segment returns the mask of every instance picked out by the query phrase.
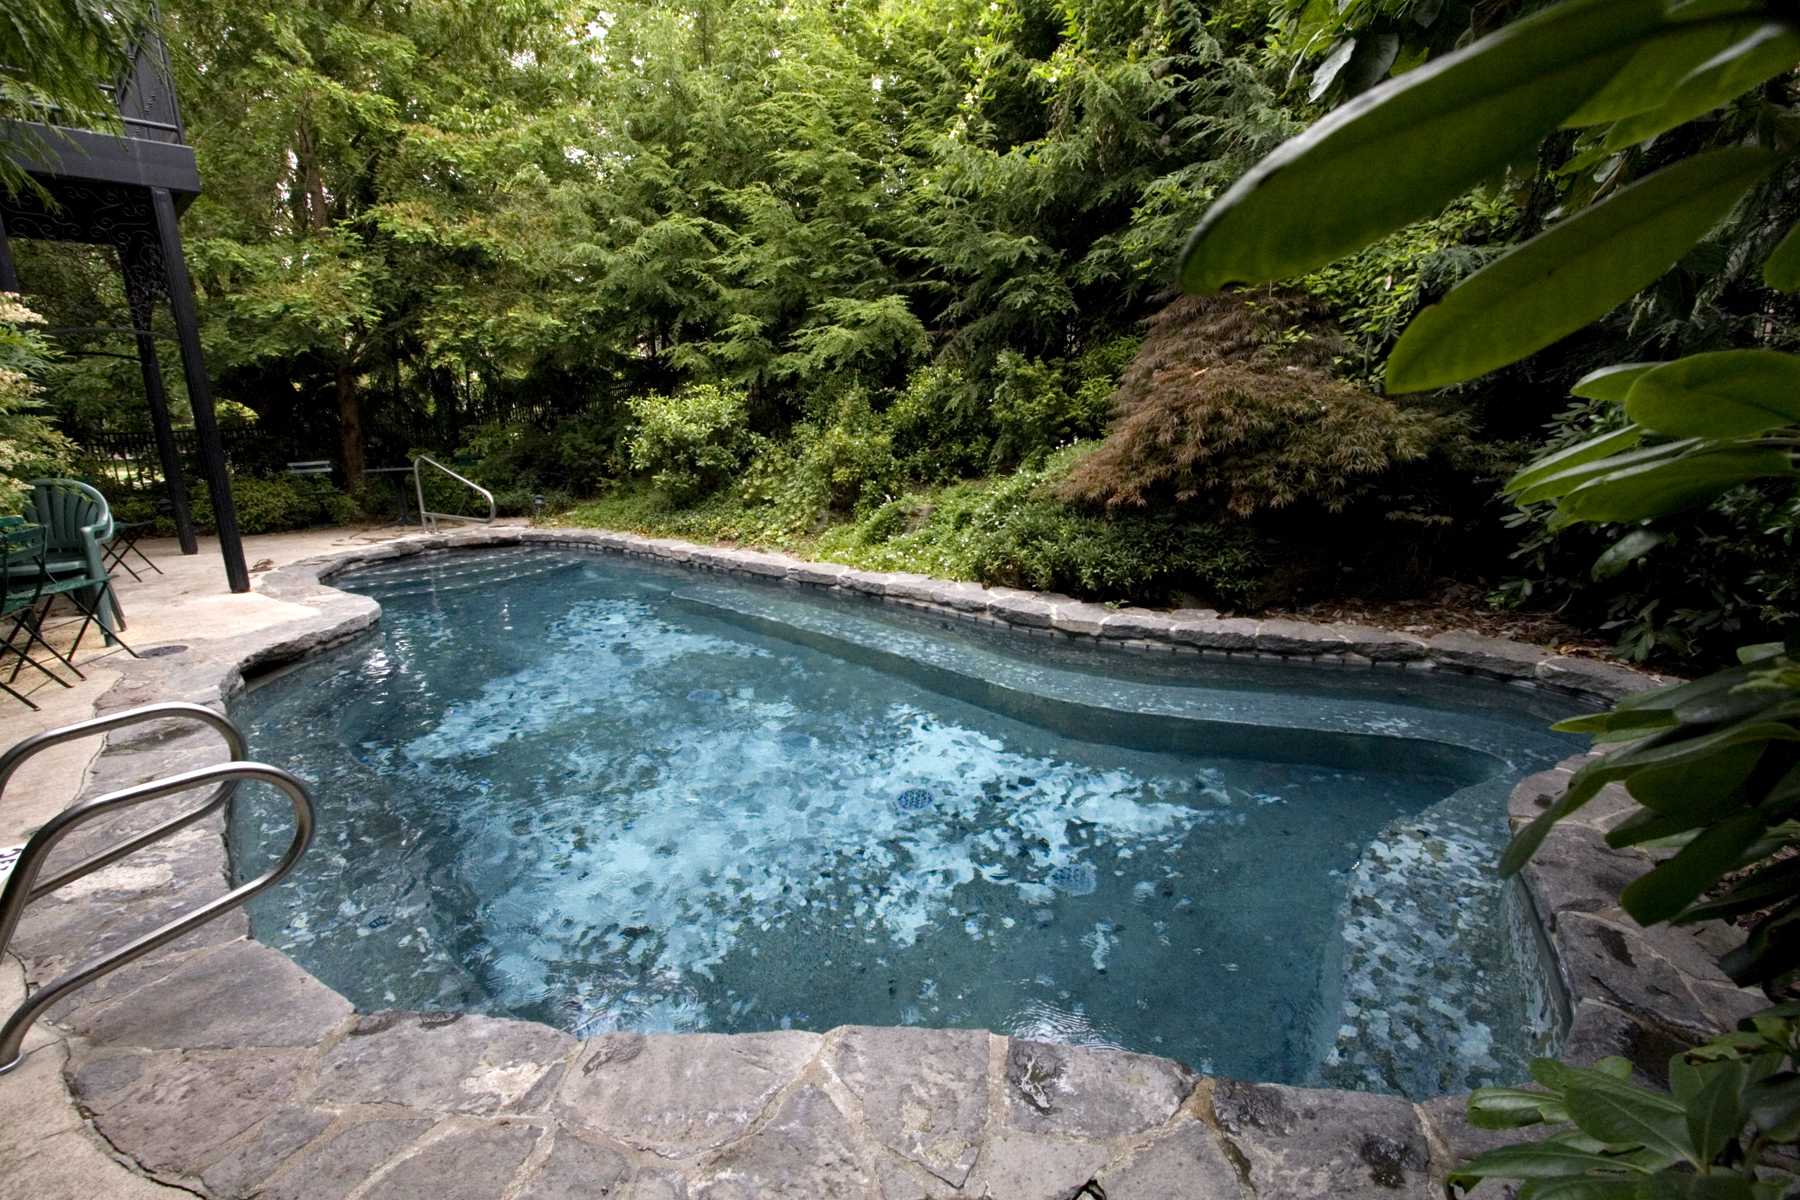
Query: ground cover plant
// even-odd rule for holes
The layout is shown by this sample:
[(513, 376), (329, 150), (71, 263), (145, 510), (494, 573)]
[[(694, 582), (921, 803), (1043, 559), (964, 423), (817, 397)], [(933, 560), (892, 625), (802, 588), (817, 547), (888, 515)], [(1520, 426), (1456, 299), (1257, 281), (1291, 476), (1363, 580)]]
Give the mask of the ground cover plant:
[[(1559, 127), (1570, 127), (1595, 162), (1682, 126), (1790, 69), (1800, 53), (1800, 28), (1784, 10), (1749, 4), (1665, 6), (1633, 0), (1569, 0), (1521, 19), (1366, 95), (1263, 160), (1206, 214), (1183, 255), (1182, 282), (1200, 293), (1291, 276), (1355, 251), (1453, 198)], [(1800, 666), (1800, 637), (1743, 648), (1737, 668), (1633, 696), (1609, 711), (1558, 725), (1616, 747), (1581, 766), (1564, 795), (1514, 837), (1500, 869), (1517, 872), (1553, 826), (1616, 781), (1641, 805), (1606, 834), (1609, 846), (1650, 846), (1667, 852), (1620, 896), (1625, 910), (1642, 923), (1750, 918), (1748, 941), (1719, 960), (1734, 981), (1780, 993), (1800, 972)], [(1493, 1129), (1572, 1121), (1575, 1129), (1479, 1155), (1452, 1178), (1468, 1186), (1489, 1177), (1524, 1181), (1523, 1197), (1784, 1196), (1794, 1184), (1762, 1151), (1800, 1139), (1800, 1077), (1794, 1057), (1795, 1005), (1776, 1006), (1670, 1064), (1671, 1097), (1626, 1082), (1632, 1064), (1616, 1058), (1582, 1070), (1539, 1059), (1533, 1073), (1542, 1090), (1482, 1089), (1471, 1100), (1470, 1121)], [(1604, 316), (1674, 266), (1746, 200), (1791, 165), (1793, 143), (1778, 126), (1728, 128), (1618, 190), (1594, 194), (1539, 235), (1485, 264), (1407, 326), (1386, 360), (1389, 391), (1456, 385), (1535, 352)], [(1592, 568), (1601, 577), (1659, 547), (1681, 516), (1745, 485), (1791, 485), (1800, 407), (1800, 357), (1758, 347), (1604, 366), (1581, 377), (1574, 394), (1618, 407), (1609, 429), (1541, 458), (1513, 476), (1506, 489), (1519, 503), (1554, 502), (1553, 524), (1614, 526), (1614, 539)], [(1800, 287), (1800, 228), (1789, 230), (1760, 263), (1766, 284), (1783, 293)], [(1318, 196), (1344, 201), (1319, 221)]]

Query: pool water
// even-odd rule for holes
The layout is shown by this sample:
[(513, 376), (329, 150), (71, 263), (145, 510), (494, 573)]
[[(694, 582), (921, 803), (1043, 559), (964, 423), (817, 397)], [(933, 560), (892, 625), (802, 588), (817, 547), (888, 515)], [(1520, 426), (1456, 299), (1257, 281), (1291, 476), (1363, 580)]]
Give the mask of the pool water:
[[(1206, 1072), (1288, 1083), (1323, 1082), (1419, 1094), (1512, 1078), (1555, 1031), (1534, 948), (1508, 892), (1487, 869), (1504, 835), (1498, 808), (1510, 780), (1568, 750), (1538, 731), (1561, 702), (1492, 685), (1446, 682), (1389, 702), (1404, 673), (1202, 669), (1199, 658), (1152, 664), (939, 627), (881, 604), (812, 602), (795, 590), (741, 585), (602, 557), (548, 550), (426, 558), (342, 576), (335, 585), (377, 596), (385, 615), (370, 637), (253, 689), (238, 711), (254, 755), (287, 766), (314, 785), (320, 823), (312, 851), (287, 883), (251, 904), (254, 931), (363, 1008), (459, 1009), (536, 1019), (583, 1036), (616, 1029), (729, 1032), (867, 1024), (952, 1026), (1170, 1055)], [(231, 825), (234, 865), (250, 875), (286, 842), (278, 811), (244, 798)], [(1272, 713), (1310, 714), (1290, 728), (1260, 724)]]

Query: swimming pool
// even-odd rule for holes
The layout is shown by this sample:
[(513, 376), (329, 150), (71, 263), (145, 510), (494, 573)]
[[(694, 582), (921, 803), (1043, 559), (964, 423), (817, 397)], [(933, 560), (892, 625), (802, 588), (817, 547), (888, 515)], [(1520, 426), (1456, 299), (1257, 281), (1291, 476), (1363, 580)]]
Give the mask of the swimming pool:
[[(362, 1007), (472, 1010), (537, 1019), (585, 1035), (612, 1029), (732, 1032), (859, 1023), (981, 1027), (1012, 1035), (1169, 1054), (1209, 1073), (1427, 1094), (1513, 1077), (1555, 1037), (1556, 1013), (1529, 919), (1486, 867), (1504, 837), (1503, 798), (1515, 779), (1580, 747), (1542, 729), (1573, 706), (1554, 694), (1439, 674), (1134, 657), (957, 626), (920, 614), (559, 549), (436, 555), (340, 575), (333, 585), (379, 598), (385, 615), (375, 634), (260, 686), (238, 705), (254, 753), (277, 756), (315, 785), (321, 832), (293, 880), (252, 907), (253, 931)], [(230, 827), (235, 869), (252, 872), (282, 836), (275, 814), (244, 810)]]

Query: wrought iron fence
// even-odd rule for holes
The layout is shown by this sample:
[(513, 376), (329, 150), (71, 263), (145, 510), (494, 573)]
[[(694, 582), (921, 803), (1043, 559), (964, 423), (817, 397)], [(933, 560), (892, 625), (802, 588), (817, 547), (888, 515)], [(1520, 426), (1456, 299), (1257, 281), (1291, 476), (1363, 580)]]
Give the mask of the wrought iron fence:
[[(94, 458), (100, 471), (122, 486), (135, 489), (159, 486), (165, 479), (153, 432), (109, 431), (82, 435), (76, 439), (78, 444)], [(272, 440), (253, 431), (221, 429), (220, 433), (227, 468), (235, 473), (264, 472), (283, 464), (282, 450)], [(192, 477), (201, 477), (199, 436), (192, 429), (173, 430), (176, 449), (182, 460), (184, 473)]]

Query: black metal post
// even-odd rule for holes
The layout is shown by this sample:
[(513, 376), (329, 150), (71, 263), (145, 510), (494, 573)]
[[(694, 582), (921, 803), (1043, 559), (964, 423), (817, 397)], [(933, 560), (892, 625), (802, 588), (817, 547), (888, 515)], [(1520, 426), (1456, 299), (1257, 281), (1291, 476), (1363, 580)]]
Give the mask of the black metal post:
[(4, 217), (0, 215), (0, 292), (18, 293), (20, 288), (10, 248), (10, 244), (4, 224)]
[(167, 188), (152, 187), (154, 213), (195, 425), (215, 512), (215, 518), (230, 590), (237, 593), (250, 591), (250, 583), (198, 333), (197, 318), (181, 248), (173, 197)]
[(144, 270), (125, 270), (127, 294), (134, 328), (141, 331), (135, 339), (158, 451), (181, 551), (185, 555), (198, 554), (198, 546), (179, 452), (175, 442), (168, 402), (154, 340), (150, 335), (155, 296), (148, 281), (154, 276)]

